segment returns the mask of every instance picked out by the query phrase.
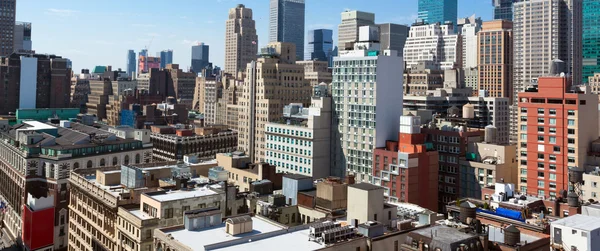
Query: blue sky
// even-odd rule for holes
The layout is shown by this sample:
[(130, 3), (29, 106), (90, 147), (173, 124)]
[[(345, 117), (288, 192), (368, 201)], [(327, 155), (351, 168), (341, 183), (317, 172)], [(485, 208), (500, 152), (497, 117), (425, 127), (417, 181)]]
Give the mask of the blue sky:
[[(171, 1), (145, 0), (103, 0), (99, 1), (79, 0), (18, 0), (17, 5), (17, 21), (32, 22), (33, 49), (40, 53), (49, 53), (63, 56), (71, 59), (76, 72), (83, 68), (92, 68), (96, 65), (111, 65), (115, 68), (124, 68), (126, 63), (126, 51), (133, 48), (136, 52), (148, 45), (151, 56), (164, 49), (174, 49), (174, 61), (186, 70), (190, 64), (191, 45), (198, 42), (204, 42), (210, 46), (210, 60), (217, 65), (223, 65), (225, 23), (230, 9), (240, 2), (253, 10), (259, 37), (259, 46), (263, 46), (267, 41), (269, 0), (177, 0)], [(333, 29), (335, 41), (337, 26), (340, 22), (340, 13), (347, 9), (372, 12), (376, 14), (376, 23), (390, 22), (404, 24), (410, 24), (416, 17), (418, 0), (306, 0), (306, 29), (325, 28)], [(491, 20), (493, 7), (490, 0), (459, 0), (459, 18), (475, 14), (485, 20)]]

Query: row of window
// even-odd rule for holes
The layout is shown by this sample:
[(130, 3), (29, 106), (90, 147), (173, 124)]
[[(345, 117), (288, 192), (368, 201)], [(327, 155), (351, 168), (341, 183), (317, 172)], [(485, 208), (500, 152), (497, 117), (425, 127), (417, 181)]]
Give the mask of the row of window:
[(285, 154), (270, 152), (272, 151), (266, 151), (267, 157), (268, 157), (280, 159), (288, 161), (293, 161), (297, 163), (311, 165), (311, 159), (304, 158)]
[(306, 132), (298, 130), (277, 128), (273, 127), (268, 127), (266, 128), (267, 132), (269, 132), (283, 134), (294, 136), (305, 137), (311, 138), (312, 137), (312, 133), (310, 132)]
[(284, 168), (289, 171), (292, 171), (299, 172), (307, 174), (311, 174), (311, 168), (303, 167), (299, 166), (272, 160), (268, 158), (267, 163), (276, 166), (280, 168)]
[(285, 143), (302, 146), (306, 146), (310, 147), (312, 146), (312, 142), (311, 141), (301, 140), (285, 137), (271, 135), (267, 135), (267, 140), (269, 140), (277, 142)]
[(269, 149), (274, 150), (287, 152), (291, 153), (304, 155), (309, 156), (311, 156), (312, 152), (312, 151), (299, 148), (284, 146), (268, 143), (266, 149)]

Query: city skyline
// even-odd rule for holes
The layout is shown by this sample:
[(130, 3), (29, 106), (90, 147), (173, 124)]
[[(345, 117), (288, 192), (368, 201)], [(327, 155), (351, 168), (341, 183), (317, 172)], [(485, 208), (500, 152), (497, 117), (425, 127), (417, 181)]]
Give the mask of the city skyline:
[[(110, 0), (103, 2), (89, 3), (69, 0), (57, 2), (22, 1), (17, 3), (16, 21), (31, 22), (35, 27), (33, 38), (35, 42), (33, 48), (38, 53), (56, 54), (69, 59), (73, 62), (73, 70), (78, 73), (82, 69), (91, 69), (97, 65), (110, 65), (114, 68), (126, 69), (126, 60), (121, 56), (131, 49), (138, 52), (148, 46), (150, 56), (167, 48), (173, 49), (174, 53), (173, 63), (179, 64), (181, 69), (189, 69), (191, 60), (191, 46), (203, 42), (211, 47), (210, 58), (215, 66), (224, 66), (225, 36), (225, 23), (228, 11), (239, 3), (253, 9), (259, 41), (259, 48), (266, 46), (269, 32), (269, 2), (254, 0), (239, 1), (221, 0), (212, 0), (202, 7), (208, 15), (197, 15), (199, 8), (192, 8), (194, 1), (183, 1), (178, 5), (160, 6), (146, 4), (142, 5), (141, 1), (119, 2), (120, 9), (116, 11), (108, 6), (114, 6), (118, 2)], [(376, 14), (376, 23), (386, 23), (411, 24), (417, 16), (417, 0), (399, 3), (385, 0), (379, 5), (372, 5), (367, 2), (332, 0), (331, 5), (340, 8), (321, 8), (313, 1), (307, 1), (305, 31), (322, 28), (334, 30), (334, 44), (337, 44), (337, 27), (340, 22), (340, 13), (347, 9), (371, 12)], [(458, 17), (464, 17), (475, 14), (485, 20), (490, 20), (493, 15), (493, 7), (488, 1), (468, 0), (460, 0)], [(76, 36), (55, 36), (63, 25), (67, 25), (79, 35)], [(112, 36), (96, 30), (99, 23), (111, 27)], [(163, 20), (146, 18), (165, 11), (172, 14)]]

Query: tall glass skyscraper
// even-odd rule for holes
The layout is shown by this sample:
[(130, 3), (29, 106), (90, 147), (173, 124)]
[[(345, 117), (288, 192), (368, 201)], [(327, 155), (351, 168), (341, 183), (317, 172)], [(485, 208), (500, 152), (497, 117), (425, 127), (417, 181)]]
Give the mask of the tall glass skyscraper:
[(127, 73), (132, 79), (135, 75), (136, 71), (136, 62), (137, 62), (136, 58), (136, 54), (134, 50), (128, 50), (127, 59), (127, 65), (126, 63), (127, 69)]
[(202, 69), (206, 68), (209, 64), (209, 45), (205, 45), (204, 43), (200, 43), (200, 44), (192, 46), (191, 66), (191, 70), (196, 73), (201, 73)]
[(432, 24), (438, 22), (442, 24), (446, 21), (450, 21), (456, 25), (458, 12), (457, 5), (457, 0), (418, 0), (418, 18), (421, 19), (427, 23)]
[(165, 68), (166, 66), (166, 65), (174, 63), (173, 62), (173, 51), (171, 50), (164, 50), (160, 52), (160, 68)]
[(303, 58), (304, 50), (305, 18), (305, 0), (270, 0), (269, 33), (269, 42), (285, 42), (294, 43), (296, 47), (297, 60)]
[(310, 30), (308, 33), (308, 41), (307, 50), (304, 57), (305, 60), (310, 60), (329, 61), (333, 47), (333, 41), (332, 34), (333, 36), (333, 31), (329, 29), (317, 29), (315, 30)]
[(600, 73), (600, 0), (583, 0), (583, 12), (582, 19), (583, 33), (582, 31), (583, 43), (583, 73), (583, 83), (588, 83), (588, 77), (592, 76), (596, 73)]
[(512, 21), (513, 17), (513, 3), (521, 1), (522, 0), (492, 0), (492, 3), (494, 7), (494, 19), (499, 19)]

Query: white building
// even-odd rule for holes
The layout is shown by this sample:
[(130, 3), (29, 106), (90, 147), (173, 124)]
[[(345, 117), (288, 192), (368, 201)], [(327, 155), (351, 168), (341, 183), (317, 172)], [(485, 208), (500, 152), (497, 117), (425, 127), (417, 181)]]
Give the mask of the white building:
[(600, 217), (597, 217), (578, 214), (551, 222), (551, 235), (550, 242), (552, 250), (566, 250), (589, 251), (600, 250)]
[(478, 53), (477, 48), (478, 41), (477, 34), (481, 28), (481, 20), (479, 19), (473, 23), (464, 24), (462, 27), (462, 40), (463, 44), (462, 49), (462, 69), (472, 68), (476, 68), (478, 64)]
[(357, 42), (359, 34), (359, 27), (367, 25), (374, 25), (375, 15), (371, 13), (359, 11), (346, 11), (341, 13), (341, 23), (338, 27), (338, 48), (340, 51), (345, 50), (346, 43), (350, 43)]
[(410, 29), (409, 35), (404, 47), (404, 58), (407, 68), (411, 68), (416, 65), (421, 61), (428, 61), (432, 63), (435, 68), (444, 70), (462, 66), (462, 39), (461, 35), (456, 34), (452, 25), (442, 25), (437, 23), (435, 24), (427, 24), (413, 25)]
[[(302, 104), (291, 104), (284, 107), (284, 120), (277, 122), (270, 122), (265, 125), (265, 135), (266, 141), (265, 148), (265, 161), (270, 164), (276, 166), (278, 172), (300, 174), (317, 178), (322, 178), (330, 176), (330, 168), (331, 114), (331, 97), (313, 97), (311, 107), (303, 109)], [(324, 85), (326, 94), (327, 86)]]
[[(334, 109), (334, 116), (333, 125), (338, 125), (333, 131), (333, 160), (332, 165), (334, 169), (332, 175), (342, 176), (346, 173), (355, 173), (358, 181), (372, 181), (372, 152), (374, 148), (384, 146), (386, 140), (397, 138), (398, 118), (402, 114), (403, 72), (403, 61), (396, 51), (385, 50), (383, 54), (379, 53), (380, 47), (378, 42), (359, 42), (354, 45), (354, 50), (340, 51), (340, 55), (334, 59), (332, 90)], [(372, 27), (365, 26), (360, 28), (360, 41), (375, 41), (370, 36), (377, 36)]]

